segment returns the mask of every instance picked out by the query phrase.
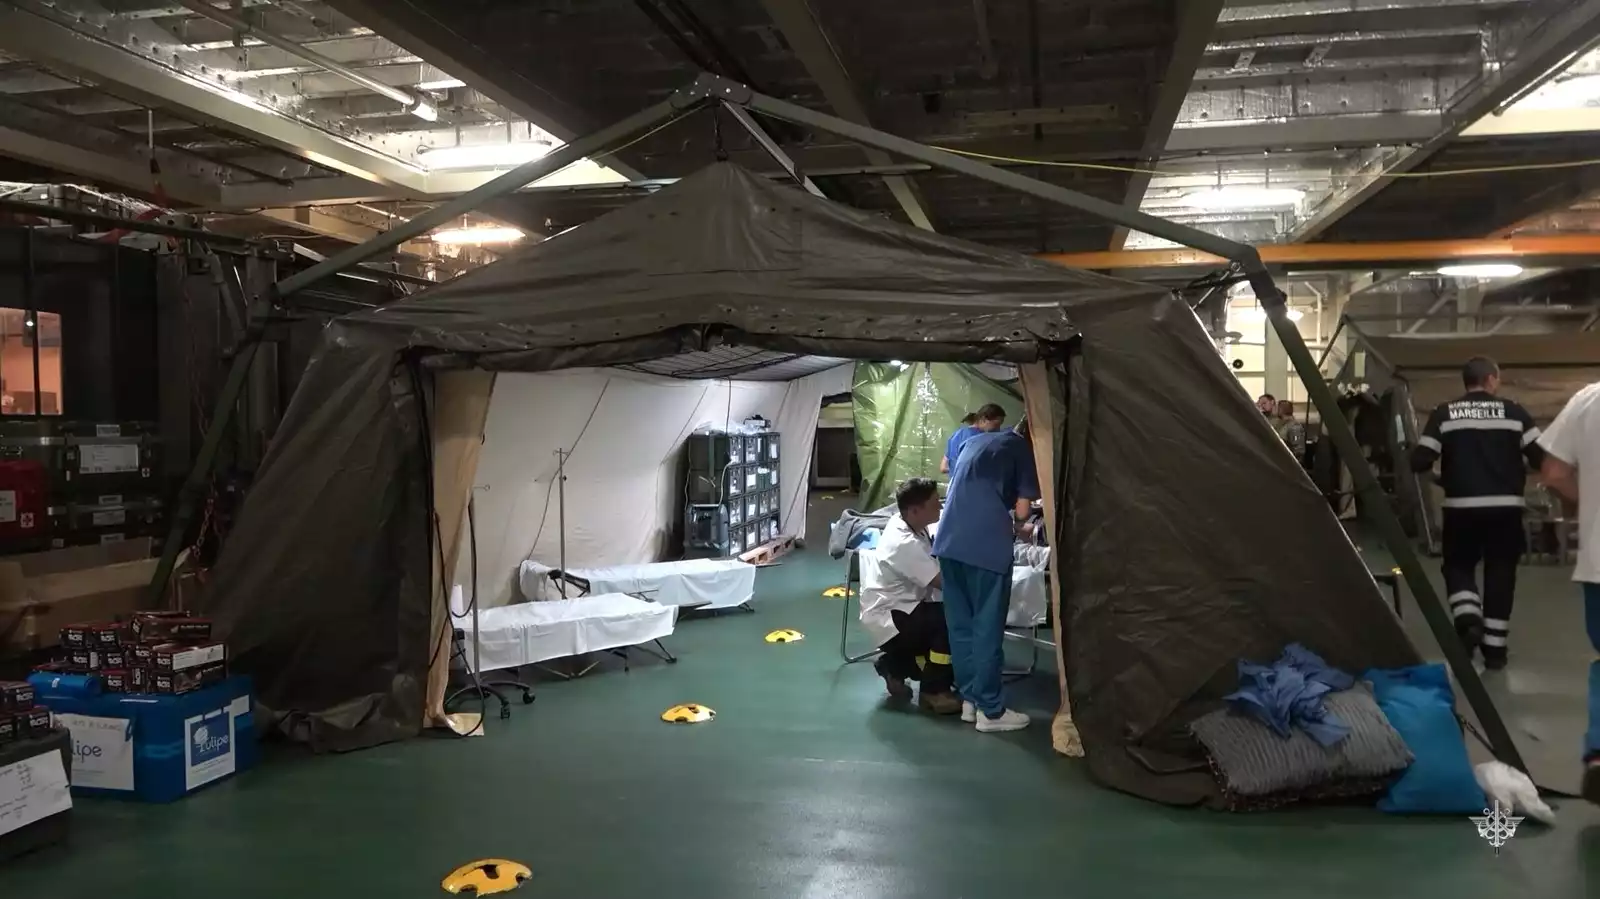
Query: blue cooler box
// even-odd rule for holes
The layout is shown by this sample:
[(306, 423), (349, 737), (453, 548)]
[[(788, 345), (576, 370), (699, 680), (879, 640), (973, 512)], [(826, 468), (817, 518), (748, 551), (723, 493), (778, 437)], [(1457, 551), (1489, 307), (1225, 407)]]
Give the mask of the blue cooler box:
[(107, 694), (91, 697), (54, 692), (36, 676), (37, 703), (49, 708), (73, 737), (72, 789), (75, 795), (124, 797), (150, 802), (169, 802), (182, 798), (190, 792), (253, 767), (258, 757), (249, 678), (236, 676), (212, 687), (182, 695)]

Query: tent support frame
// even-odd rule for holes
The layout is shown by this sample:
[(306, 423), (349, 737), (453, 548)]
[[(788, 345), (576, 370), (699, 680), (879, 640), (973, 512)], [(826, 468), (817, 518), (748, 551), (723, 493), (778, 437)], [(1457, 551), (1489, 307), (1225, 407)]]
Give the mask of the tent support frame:
[[(1076, 210), (1121, 228), (1142, 232), (1227, 259), (1230, 273), (1248, 279), (1340, 454), (1348, 460), (1357, 489), (1374, 509), (1380, 536), (1398, 564), (1469, 705), (1477, 717), (1497, 758), (1526, 772), (1526, 768), (1503, 721), (1454, 632), (1453, 625), (1377, 479), (1301, 335), (1287, 315), (1286, 295), (1278, 288), (1256, 248), (1124, 206), (937, 149), (759, 93), (738, 82), (705, 72), (668, 99), (565, 145), (546, 156), (516, 168), (397, 227), (278, 282), (275, 289), (280, 298), (381, 255), (493, 200), (510, 194), (579, 160), (611, 154), (684, 116), (715, 103), (829, 133), (858, 144), (969, 177)], [(238, 399), (249, 360), (239, 358), (219, 396), (218, 410), (230, 408)], [(209, 478), (219, 440), (209, 433), (187, 481), (198, 484)], [(154, 597), (163, 595), (172, 570), (177, 540), (169, 540), (151, 585)], [(816, 190), (793, 160), (776, 151), (777, 160), (806, 190)], [(743, 126), (747, 115), (735, 115)]]

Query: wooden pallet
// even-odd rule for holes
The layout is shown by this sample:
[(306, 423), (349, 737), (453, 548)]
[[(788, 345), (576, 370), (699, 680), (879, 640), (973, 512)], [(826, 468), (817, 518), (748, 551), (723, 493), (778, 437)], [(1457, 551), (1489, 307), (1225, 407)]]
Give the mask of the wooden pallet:
[(795, 540), (794, 536), (781, 536), (773, 540), (740, 554), (738, 558), (742, 561), (750, 564), (759, 565), (771, 564), (794, 548)]

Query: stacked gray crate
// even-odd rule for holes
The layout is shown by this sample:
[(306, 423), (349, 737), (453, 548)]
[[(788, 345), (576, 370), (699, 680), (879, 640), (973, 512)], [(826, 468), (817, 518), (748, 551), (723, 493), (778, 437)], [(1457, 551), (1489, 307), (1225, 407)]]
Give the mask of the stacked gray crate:
[(698, 433), (691, 435), (685, 449), (688, 458), (685, 521), (685, 555), (689, 557), (733, 557), (778, 537), (780, 531), (779, 432), (768, 431), (750, 434)]

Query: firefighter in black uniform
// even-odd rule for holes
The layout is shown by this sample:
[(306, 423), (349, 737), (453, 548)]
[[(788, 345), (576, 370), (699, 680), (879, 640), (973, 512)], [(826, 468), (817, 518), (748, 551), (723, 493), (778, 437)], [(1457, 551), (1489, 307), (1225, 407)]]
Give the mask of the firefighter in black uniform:
[[(1537, 441), (1540, 432), (1529, 413), (1517, 403), (1496, 396), (1501, 380), (1497, 363), (1481, 356), (1467, 362), (1462, 372), (1466, 395), (1436, 407), (1411, 455), (1413, 470), (1428, 473), (1439, 460), (1443, 490), (1443, 574), (1455, 627), (1469, 655), (1481, 647), (1485, 668), (1500, 669), (1506, 664), (1510, 620), (1513, 608), (1517, 567), (1525, 547), (1523, 520), (1527, 466), (1537, 470), (1544, 454)], [(1477, 566), (1483, 564), (1483, 590), (1478, 589)]]

